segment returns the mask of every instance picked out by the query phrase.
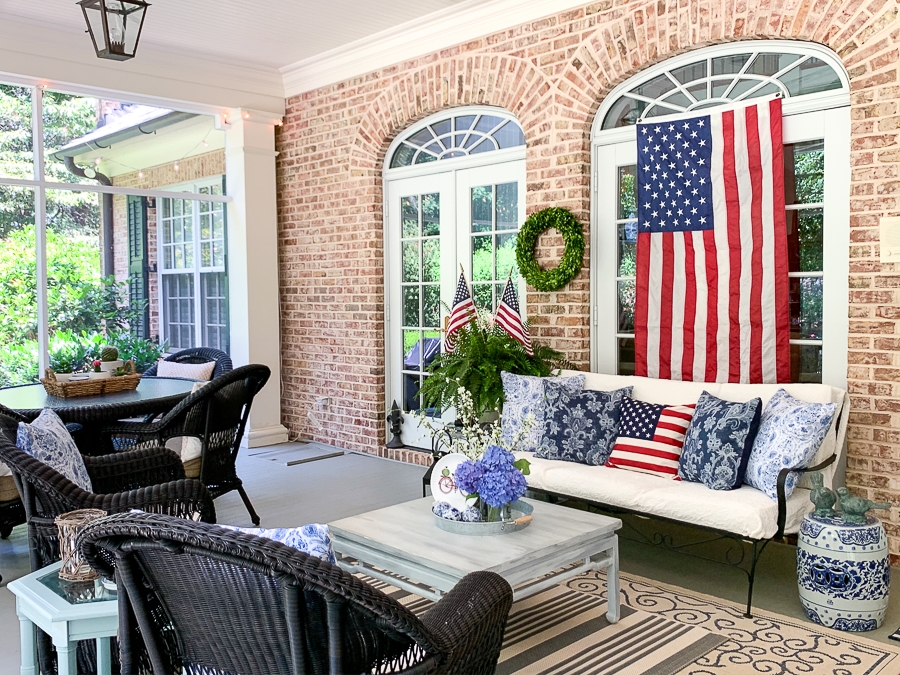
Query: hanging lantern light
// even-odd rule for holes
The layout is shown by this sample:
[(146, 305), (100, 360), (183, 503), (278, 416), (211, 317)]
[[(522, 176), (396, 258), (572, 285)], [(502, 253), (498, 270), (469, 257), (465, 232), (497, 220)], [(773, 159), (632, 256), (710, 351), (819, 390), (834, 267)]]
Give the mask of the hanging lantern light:
[(128, 60), (135, 56), (148, 3), (143, 0), (80, 0), (78, 3), (82, 8), (85, 19), (97, 56), (101, 58), (116, 60)]

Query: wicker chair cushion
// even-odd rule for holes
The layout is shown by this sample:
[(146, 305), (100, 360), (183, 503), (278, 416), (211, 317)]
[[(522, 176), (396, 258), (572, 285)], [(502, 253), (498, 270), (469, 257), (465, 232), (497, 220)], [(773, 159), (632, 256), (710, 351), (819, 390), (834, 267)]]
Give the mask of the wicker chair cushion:
[(208, 381), (210, 380), (216, 365), (216, 361), (212, 361), (197, 364), (163, 360), (157, 363), (157, 376), (162, 377), (172, 377)]
[(18, 422), (17, 445), (21, 450), (55, 470), (86, 491), (93, 492), (92, 484), (80, 452), (65, 425), (56, 413), (46, 407), (32, 423)]
[(275, 541), (333, 564), (336, 562), (331, 543), (331, 538), (327, 525), (321, 524), (308, 524), (300, 527), (290, 528), (245, 528), (219, 524), (219, 526), (231, 530), (261, 537)]
[[(187, 469), (188, 463), (199, 459), (202, 453), (202, 442), (198, 437), (181, 436), (171, 438), (166, 441), (166, 447), (180, 456), (185, 465), (187, 474)], [(208, 384), (206, 380), (194, 384), (191, 391), (192, 394)], [(186, 477), (195, 477), (199, 476), (199, 460), (197, 463), (196, 475)]]
[(4, 475), (0, 477), (0, 502), (5, 502), (14, 500), (19, 498), (19, 494), (12, 475)]

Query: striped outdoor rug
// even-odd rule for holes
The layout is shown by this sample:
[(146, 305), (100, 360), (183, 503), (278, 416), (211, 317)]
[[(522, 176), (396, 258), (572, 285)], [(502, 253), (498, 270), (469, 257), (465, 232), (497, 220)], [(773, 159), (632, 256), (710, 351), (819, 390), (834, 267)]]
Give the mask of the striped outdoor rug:
[[(539, 675), (543, 674), (564, 675), (644, 675), (673, 675), (727, 640), (701, 627), (692, 626), (622, 605), (620, 622), (611, 625), (606, 618), (606, 600), (601, 594), (583, 592), (563, 585), (558, 585), (514, 604), (507, 626), (497, 671), (497, 675)], [(429, 601), (367, 577), (367, 582), (386, 592), (417, 613), (424, 612), (433, 604)]]

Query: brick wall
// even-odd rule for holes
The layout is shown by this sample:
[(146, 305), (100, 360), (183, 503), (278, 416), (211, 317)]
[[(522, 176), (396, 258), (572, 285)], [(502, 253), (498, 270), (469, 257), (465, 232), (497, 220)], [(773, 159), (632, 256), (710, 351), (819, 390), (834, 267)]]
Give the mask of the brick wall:
[[(216, 150), (179, 160), (178, 170), (170, 163), (144, 169), (142, 177), (136, 172), (121, 174), (113, 178), (113, 184), (117, 186), (145, 189), (156, 189), (225, 174), (225, 156), (223, 150)], [(114, 272), (118, 281), (127, 281), (129, 274), (129, 263), (126, 197), (117, 194), (114, 198)], [(151, 269), (158, 264), (157, 239), (156, 200), (151, 198), (148, 203), (147, 258)], [(158, 276), (151, 271), (148, 282), (150, 337), (159, 336), (159, 293)]]
[[(878, 217), (898, 214), (898, 0), (706, 0), (638, 1), (604, 0), (290, 98), (284, 125), (278, 136), (278, 160), (284, 404), (283, 423), (293, 431), (346, 447), (388, 456), (382, 445), (385, 423), (384, 255), (381, 169), (389, 142), (412, 122), (444, 108), (472, 104), (497, 105), (517, 114), (527, 138), (527, 212), (555, 205), (569, 207), (584, 224), (589, 221), (589, 129), (601, 101), (614, 86), (654, 62), (703, 46), (736, 39), (781, 38), (814, 41), (832, 48), (844, 62), (852, 80), (852, 185), (847, 189), (851, 204), (849, 385), (852, 401), (847, 481), (853, 491), (895, 504), (887, 521), (894, 563), (898, 562), (898, 493), (900, 489), (900, 319), (897, 306), (900, 269), (878, 263)], [(587, 259), (583, 272), (557, 294), (528, 291), (526, 313), (535, 318), (537, 337), (566, 352), (570, 359), (586, 367), (589, 360)], [(539, 260), (546, 266), (560, 255), (560, 238), (547, 235), (538, 245)], [(315, 412), (322, 426), (309, 427), (307, 415), (316, 396), (331, 396), (330, 410)]]

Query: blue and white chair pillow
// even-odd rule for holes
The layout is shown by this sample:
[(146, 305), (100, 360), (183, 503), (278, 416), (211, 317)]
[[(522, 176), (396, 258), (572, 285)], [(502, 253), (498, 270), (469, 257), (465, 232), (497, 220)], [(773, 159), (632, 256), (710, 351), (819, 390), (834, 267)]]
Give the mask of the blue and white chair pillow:
[(19, 449), (52, 468), (86, 491), (92, 492), (92, 484), (81, 454), (64, 423), (53, 410), (46, 407), (32, 423), (19, 422), (16, 443)]
[(327, 525), (314, 523), (292, 528), (246, 528), (219, 524), (218, 526), (230, 530), (253, 535), (276, 541), (303, 552), (333, 564), (336, 562), (331, 543), (331, 538)]

